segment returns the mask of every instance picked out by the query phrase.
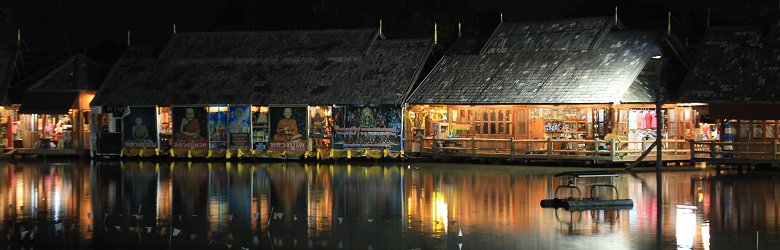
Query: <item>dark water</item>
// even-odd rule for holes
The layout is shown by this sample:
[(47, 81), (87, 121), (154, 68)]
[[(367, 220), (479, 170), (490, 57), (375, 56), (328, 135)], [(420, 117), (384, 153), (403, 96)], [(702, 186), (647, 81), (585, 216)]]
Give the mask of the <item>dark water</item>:
[[(780, 248), (780, 190), (779, 173), (699, 170), (663, 172), (661, 189), (656, 186), (656, 173), (622, 174), (615, 180), (620, 196), (634, 199), (633, 209), (570, 212), (563, 209), (542, 209), (539, 200), (550, 197), (560, 181), (551, 174), (571, 169), (443, 164), (344, 165), (281, 163), (232, 164), (220, 163), (83, 162), (69, 163), (35, 162), (3, 162), (0, 166), (0, 249), (91, 249), (275, 249), (298, 248), (389, 249), (640, 249), (756, 249)], [(657, 194), (662, 193), (662, 217), (658, 219)], [(661, 237), (656, 237), (660, 225)]]

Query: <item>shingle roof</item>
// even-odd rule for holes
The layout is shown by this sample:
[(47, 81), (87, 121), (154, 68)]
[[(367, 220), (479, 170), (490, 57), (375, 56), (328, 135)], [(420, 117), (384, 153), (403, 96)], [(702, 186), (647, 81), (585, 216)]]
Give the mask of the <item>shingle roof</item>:
[(727, 27), (711, 28), (705, 38), (704, 44), (699, 48), (692, 67), (686, 76), (678, 96), (678, 100), (689, 102), (715, 102), (776, 103), (780, 102), (780, 55), (780, 41), (776, 29), (780, 26), (776, 25), (768, 29), (764, 27)]
[(483, 49), (484, 53), (529, 52), (552, 51), (575, 51), (586, 50), (596, 48), (608, 32), (614, 23), (611, 18), (603, 17), (593, 17), (591, 18), (582, 18), (562, 19), (547, 21), (528, 22), (520, 23), (503, 23), (499, 26)]
[(10, 104), (7, 97), (7, 93), (10, 87), (14, 72), (17, 55), (17, 51), (14, 49), (0, 49), (0, 101), (4, 105)]
[(354, 30), (321, 30), (287, 31), (247, 32), (212, 32), (180, 33), (170, 40), (165, 49), (160, 54), (160, 58), (165, 59), (190, 58), (246, 58), (269, 57), (294, 57), (303, 55), (310, 56), (358, 56), (364, 54), (377, 34), (376, 29), (356, 29)]
[(30, 91), (49, 91), (72, 90), (97, 90), (108, 72), (109, 68), (94, 61), (80, 54), (69, 57), (61, 62), (50, 72), (32, 84), (27, 90)]
[(635, 79), (633, 83), (630, 85), (629, 89), (625, 92), (620, 101), (622, 103), (653, 103), (656, 101), (656, 97), (655, 93), (657, 88), (651, 84), (647, 81), (644, 81), (639, 79)]
[(430, 51), (432, 44), (429, 40), (376, 40), (375, 30), (332, 30), (326, 31), (252, 32), (235, 32), (176, 34), (158, 56), (151, 56), (146, 52), (130, 51), (121, 58), (94, 99), (92, 105), (176, 105), (199, 104), (401, 104), (404, 95), (408, 93)]
[[(569, 103), (611, 103), (620, 101), (652, 55), (659, 51), (660, 41), (658, 32), (642, 31), (609, 31), (598, 19), (568, 20), (564, 23), (572, 25), (561, 25), (539, 24), (545, 28), (526, 28), (522, 30), (553, 30), (549, 32), (537, 32), (541, 37), (521, 36), (521, 42), (495, 42), (500, 40), (492, 37), (480, 54), (448, 54), (442, 59), (409, 98), (409, 103), (474, 104), (546, 104)], [(555, 37), (563, 42), (549, 44), (550, 37)], [(495, 44), (524, 44), (521, 46), (499, 46)], [(504, 37), (500, 27), (496, 33), (499, 37)], [(528, 25), (508, 25), (514, 27), (524, 27)]]

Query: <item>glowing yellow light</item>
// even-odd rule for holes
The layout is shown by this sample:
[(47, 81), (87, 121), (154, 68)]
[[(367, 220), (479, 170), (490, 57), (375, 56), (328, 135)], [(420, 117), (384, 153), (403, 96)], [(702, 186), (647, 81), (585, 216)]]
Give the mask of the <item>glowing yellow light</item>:
[(448, 220), (448, 208), (443, 195), (441, 192), (433, 192), (432, 198), (433, 202), (432, 216), (434, 222), (432, 226), (434, 232), (438, 233), (441, 232), (447, 232)]

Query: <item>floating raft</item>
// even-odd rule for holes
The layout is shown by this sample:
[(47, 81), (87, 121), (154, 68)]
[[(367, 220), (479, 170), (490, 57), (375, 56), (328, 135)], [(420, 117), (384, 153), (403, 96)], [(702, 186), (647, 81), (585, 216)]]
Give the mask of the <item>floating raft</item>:
[(604, 200), (595, 198), (583, 199), (556, 199), (548, 199), (542, 200), (540, 204), (542, 208), (565, 208), (569, 210), (606, 210), (629, 209), (633, 208), (633, 201), (630, 199), (626, 199)]

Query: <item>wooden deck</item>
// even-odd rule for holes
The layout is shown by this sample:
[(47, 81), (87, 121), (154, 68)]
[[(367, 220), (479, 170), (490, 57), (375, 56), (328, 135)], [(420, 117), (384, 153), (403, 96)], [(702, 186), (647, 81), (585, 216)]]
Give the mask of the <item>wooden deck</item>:
[[(649, 145), (653, 141), (615, 141), (593, 140), (541, 140), (489, 139), (472, 138), (434, 139), (418, 138), (414, 140), (406, 140), (407, 149), (419, 149), (416, 153), (423, 157), (438, 158), (500, 159), (513, 160), (563, 162), (564, 161), (589, 162), (600, 164), (623, 163), (630, 163), (636, 161), (642, 153), (641, 145)], [(664, 140), (663, 161), (672, 162), (687, 162), (691, 160), (688, 142), (683, 140)], [(654, 162), (656, 158), (655, 149), (651, 154), (645, 158), (643, 162)], [(414, 143), (418, 145), (409, 145)]]
[(691, 157), (691, 162), (705, 162), (712, 165), (740, 165), (744, 164), (755, 165), (770, 165), (774, 167), (780, 166), (780, 155), (778, 141), (766, 142), (721, 142), (709, 140), (707, 141), (690, 141)]
[(21, 148), (15, 149), (8, 149), (3, 155), (4, 158), (32, 158), (41, 157), (45, 158), (50, 156), (63, 157), (84, 157), (89, 156), (89, 151), (85, 149), (43, 149)]

